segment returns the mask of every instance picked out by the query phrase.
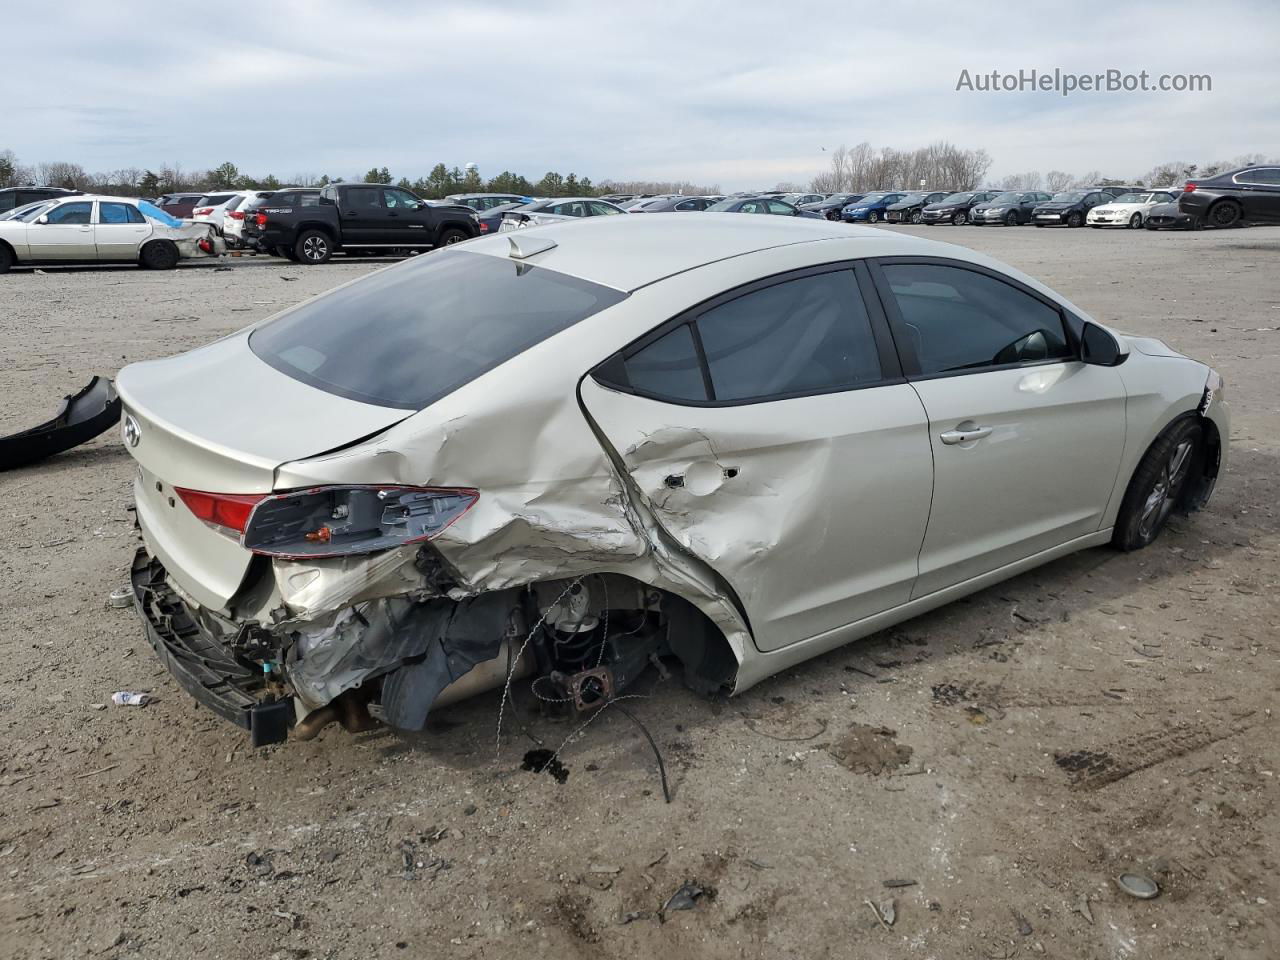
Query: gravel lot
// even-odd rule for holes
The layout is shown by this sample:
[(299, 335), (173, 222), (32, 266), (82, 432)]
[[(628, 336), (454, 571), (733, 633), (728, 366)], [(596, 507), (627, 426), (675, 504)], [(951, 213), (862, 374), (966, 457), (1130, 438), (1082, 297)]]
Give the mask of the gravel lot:
[[(638, 685), (653, 696), (635, 707), (661, 744), (676, 795), (664, 805), (651, 752), (623, 716), (605, 714), (564, 750), (567, 783), (520, 769), (529, 741), (517, 731), (495, 752), (496, 694), (446, 709), (423, 736), (326, 730), (317, 741), (251, 751), (243, 734), (195, 705), (157, 664), (131, 611), (105, 607), (136, 548), (130, 506), (131, 461), (113, 433), (38, 466), (0, 475), (5, 544), (0, 556), (0, 730), (0, 957), (242, 957), (319, 958), (577, 956), (924, 958), (1276, 958), (1280, 942), (1280, 818), (1277, 814), (1280, 536), (1275, 503), (1280, 487), (1280, 227), (1180, 234), (942, 227), (910, 229), (986, 251), (1042, 279), (1105, 322), (1162, 339), (1223, 372), (1234, 413), (1230, 468), (1207, 511), (1173, 523), (1152, 549), (1126, 556), (1101, 548), (1065, 559), (792, 671), (725, 703), (710, 703), (652, 675)], [(9, 433), (43, 420), (92, 374), (187, 349), (376, 267), (370, 260), (307, 268), (255, 257), (155, 274), (128, 269), (71, 269), (0, 276), (0, 430)], [(1112, 878), (1131, 868), (1158, 879), (1163, 892), (1151, 902), (1126, 898)], [(655, 912), (687, 880), (707, 891), (688, 912)], [(152, 690), (159, 700), (143, 709), (109, 705), (113, 690)], [(529, 716), (529, 730), (556, 748), (572, 728)], [(870, 905), (893, 900), (896, 922), (883, 924)]]

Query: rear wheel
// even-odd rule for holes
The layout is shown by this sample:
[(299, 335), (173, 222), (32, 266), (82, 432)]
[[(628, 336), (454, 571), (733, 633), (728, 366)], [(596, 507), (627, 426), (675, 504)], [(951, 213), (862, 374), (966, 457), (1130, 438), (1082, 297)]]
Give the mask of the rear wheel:
[(439, 247), (451, 245), (471, 239), (464, 231), (454, 228), (450, 228), (443, 231), (440, 236), (437, 245)]
[(1208, 216), (1209, 223), (1216, 227), (1228, 227), (1235, 226), (1239, 221), (1242, 215), (1242, 208), (1238, 203), (1232, 200), (1223, 200), (1214, 205), (1209, 211)]
[(1131, 229), (1140, 229), (1143, 225), (1143, 219), (1141, 213), (1134, 213), (1129, 220), (1128, 227)]
[(142, 266), (147, 269), (166, 270), (175, 268), (179, 260), (179, 253), (177, 248), (170, 240), (157, 240), (149, 243), (142, 248), (139, 259)]
[(13, 251), (5, 243), (0, 243), (0, 274), (8, 272), (13, 265), (14, 261)]
[(309, 265), (322, 264), (329, 261), (333, 252), (333, 244), (327, 234), (318, 230), (306, 230), (299, 236), (294, 246), (294, 258), (297, 262)]
[(1079, 227), (1083, 225), (1084, 221), (1084, 215), (1077, 211), (1070, 214), (1067, 218), (1067, 223), (1068, 227)]
[(1113, 544), (1119, 549), (1127, 552), (1145, 547), (1154, 541), (1175, 508), (1182, 504), (1193, 469), (1200, 462), (1203, 436), (1200, 424), (1184, 418), (1154, 442), (1142, 459), (1129, 484), (1114, 529)]

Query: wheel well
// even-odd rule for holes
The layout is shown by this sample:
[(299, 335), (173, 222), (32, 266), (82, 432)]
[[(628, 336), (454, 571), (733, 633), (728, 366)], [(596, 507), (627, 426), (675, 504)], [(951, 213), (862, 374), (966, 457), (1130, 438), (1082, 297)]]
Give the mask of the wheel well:
[(304, 232), (310, 230), (315, 230), (324, 233), (331, 240), (336, 242), (336, 235), (332, 225), (322, 222), (307, 222), (297, 226), (294, 236), (294, 242)]
[(17, 259), (16, 252), (11, 245), (7, 241), (0, 239), (0, 247), (1, 247), (8, 251), (13, 261), (16, 263)]
[(472, 236), (472, 232), (468, 225), (458, 221), (445, 221), (440, 225), (439, 232), (441, 234), (447, 230), (454, 229)]
[(139, 257), (141, 257), (144, 251), (152, 247), (159, 245), (165, 245), (172, 248), (177, 251), (177, 245), (170, 239), (161, 237), (151, 239), (145, 242), (139, 250)]
[(1180, 506), (1188, 510), (1198, 509), (1206, 503), (1216, 483), (1221, 463), (1222, 441), (1217, 425), (1211, 418), (1196, 412), (1195, 417), (1201, 428), (1202, 443), (1197, 455), (1197, 461), (1180, 498)]

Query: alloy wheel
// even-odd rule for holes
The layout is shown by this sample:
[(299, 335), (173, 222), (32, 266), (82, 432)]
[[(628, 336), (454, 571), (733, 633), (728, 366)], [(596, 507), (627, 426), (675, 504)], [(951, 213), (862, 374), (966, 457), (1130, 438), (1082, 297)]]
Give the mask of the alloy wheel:
[(1187, 438), (1176, 446), (1162, 467), (1159, 475), (1143, 505), (1138, 526), (1139, 535), (1146, 540), (1153, 537), (1170, 513), (1189, 471), (1192, 458), (1193, 441)]
[(324, 260), (328, 253), (328, 248), (326, 243), (323, 238), (317, 236), (307, 237), (303, 244), (303, 255), (309, 260), (320, 262)]

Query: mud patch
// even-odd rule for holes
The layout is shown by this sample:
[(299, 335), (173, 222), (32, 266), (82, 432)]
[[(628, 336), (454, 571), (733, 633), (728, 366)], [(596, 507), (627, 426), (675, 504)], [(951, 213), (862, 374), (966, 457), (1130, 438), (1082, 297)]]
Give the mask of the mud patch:
[(1072, 788), (1095, 790), (1126, 778), (1133, 774), (1186, 755), (1243, 732), (1243, 728), (1233, 729), (1211, 725), (1176, 724), (1169, 727), (1125, 738), (1098, 751), (1081, 750), (1054, 755), (1055, 763), (1070, 774)]
[(552, 914), (555, 924), (565, 930), (577, 940), (587, 943), (597, 943), (600, 938), (598, 931), (588, 919), (589, 901), (582, 897), (567, 893), (563, 893), (552, 903)]
[(913, 752), (913, 748), (896, 742), (896, 731), (886, 728), (854, 724), (842, 738), (827, 747), (827, 751), (838, 763), (853, 772), (877, 776), (907, 764)]

